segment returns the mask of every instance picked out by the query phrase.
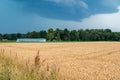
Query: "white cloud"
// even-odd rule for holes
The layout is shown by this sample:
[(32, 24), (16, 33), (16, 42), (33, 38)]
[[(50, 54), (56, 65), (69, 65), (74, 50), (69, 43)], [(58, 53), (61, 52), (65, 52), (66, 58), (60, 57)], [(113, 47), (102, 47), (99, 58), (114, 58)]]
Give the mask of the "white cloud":
[(88, 26), (90, 26), (90, 28), (109, 28), (115, 31), (120, 31), (120, 21), (119, 23), (120, 19), (120, 7), (118, 7), (118, 12), (116, 13), (106, 14), (102, 14), (94, 15), (90, 17), (83, 20), (80, 24), (85, 27)]
[(118, 10), (120, 13), (120, 6), (118, 6)]
[[(35, 23), (33, 24), (40, 26), (38, 25), (45, 26), (46, 26), (46, 28), (52, 27), (54, 28), (59, 27), (57, 28), (62, 28), (77, 29), (91, 29), (95, 28), (96, 30), (96, 28), (100, 29), (104, 29), (108, 28), (113, 30), (114, 31), (120, 31), (120, 21), (119, 23), (120, 19), (120, 7), (118, 7), (118, 9), (119, 11), (115, 13), (107, 14), (101, 14), (93, 15), (88, 18), (83, 19), (81, 22), (71, 21), (67, 21), (59, 20), (51, 19), (43, 18), (36, 16), (35, 21)], [(39, 22), (40, 21), (42, 22)]]

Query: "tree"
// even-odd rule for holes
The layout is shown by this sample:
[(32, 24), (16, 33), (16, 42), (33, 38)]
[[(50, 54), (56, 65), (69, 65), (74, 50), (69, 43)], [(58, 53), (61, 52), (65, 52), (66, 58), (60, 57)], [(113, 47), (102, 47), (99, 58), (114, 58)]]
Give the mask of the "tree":
[(27, 38), (40, 38), (40, 34), (38, 32), (34, 31), (33, 32), (29, 32), (24, 36)]
[(71, 40), (70, 39), (70, 33), (68, 29), (66, 29), (68, 28), (64, 29), (63, 33), (61, 34), (62, 40), (67, 41)]
[(79, 40), (84, 41), (86, 40), (86, 34), (85, 30), (81, 29), (82, 30), (78, 30)]
[(10, 39), (10, 34), (4, 34), (3, 37), (3, 39)]
[(77, 31), (76, 30), (72, 30), (70, 33), (70, 40), (73, 41), (78, 41), (79, 40), (79, 36)]
[(109, 41), (107, 40), (111, 40), (111, 35), (112, 31), (110, 29), (106, 29), (104, 30), (104, 34), (105, 40)]
[(47, 38), (47, 32), (45, 30), (41, 30), (40, 33), (40, 38)]
[(48, 38), (46, 39), (52, 41), (54, 40), (59, 41), (63, 40), (61, 41), (81, 41), (79, 40), (84, 41), (109, 41), (107, 40), (114, 41), (120, 41), (120, 32), (113, 32), (109, 29), (87, 29), (85, 30), (81, 29), (77, 31), (75, 30), (70, 31), (66, 28), (63, 30), (62, 30), (58, 28), (54, 31), (51, 27), (50, 29), (47, 30), (49, 31), (42, 30), (38, 32), (35, 31), (26, 33), (26, 34), (17, 33), (9, 34), (0, 34), (0, 40), (5, 39), (12, 40), (16, 40), (18, 38)]
[(11, 34), (8, 36), (10, 36), (9, 40), (16, 40), (17, 38), (17, 34), (13, 33), (15, 34)]
[(0, 40), (2, 40), (2, 34), (0, 34)]
[(116, 41), (120, 41), (120, 32), (114, 32), (113, 35), (114, 33), (113, 40)]
[(92, 29), (89, 35), (91, 36), (89, 37), (91, 41), (99, 41), (100, 39), (99, 30), (95, 29)]
[(17, 35), (17, 38), (22, 38), (22, 34), (20, 33), (15, 34)]
[(112, 31), (109, 29), (105, 29), (105, 32), (111, 33)]
[(51, 27), (49, 30), (48, 28), (47, 40), (52, 41), (52, 40), (54, 37), (54, 31)]
[(62, 31), (58, 28), (57, 28), (54, 33), (55, 38), (57, 41), (61, 41), (61, 39), (60, 35)]

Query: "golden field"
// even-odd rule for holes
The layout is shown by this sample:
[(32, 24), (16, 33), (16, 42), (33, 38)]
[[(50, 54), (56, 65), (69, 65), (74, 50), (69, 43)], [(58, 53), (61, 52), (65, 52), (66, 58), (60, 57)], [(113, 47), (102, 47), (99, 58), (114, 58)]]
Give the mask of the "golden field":
[(56, 65), (60, 70), (61, 77), (67, 78), (65, 79), (68, 80), (120, 80), (120, 42), (62, 42), (60, 43), (0, 43), (0, 50), (2, 50), (4, 49), (6, 54), (8, 55), (15, 56), (17, 55), (19, 58), (19, 60), (23, 61), (23, 62), (28, 60), (32, 61), (37, 53), (39, 50), (42, 61), (43, 60), (45, 59), (46, 63), (47, 63), (53, 66)]

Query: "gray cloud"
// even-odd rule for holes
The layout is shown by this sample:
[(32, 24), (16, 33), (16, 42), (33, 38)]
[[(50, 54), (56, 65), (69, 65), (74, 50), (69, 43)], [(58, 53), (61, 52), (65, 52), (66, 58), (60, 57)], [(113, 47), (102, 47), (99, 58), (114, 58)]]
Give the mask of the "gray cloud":
[(69, 7), (77, 5), (78, 6), (80, 6), (86, 9), (88, 9), (88, 4), (86, 3), (82, 0), (44, 0), (47, 1), (54, 2), (58, 4), (62, 4)]
[(117, 12), (116, 6), (117, 7), (120, 3), (120, 1), (118, 0), (12, 0), (15, 1), (19, 4), (23, 5), (25, 7), (23, 8), (26, 12), (30, 13), (34, 13), (37, 14), (42, 17), (54, 19), (65, 20), (78, 21), (88, 17), (94, 14), (106, 13), (110, 13)]
[[(68, 2), (67, 4), (67, 0), (65, 4), (59, 1), (61, 1), (63, 0), (58, 0), (58, 1), (57, 3), (52, 1), (38, 0), (0, 0), (0, 33), (5, 33), (22, 32), (26, 32), (36, 30), (36, 31), (44, 29), (48, 29), (49, 27), (56, 28), (58, 27), (61, 28), (77, 29), (84, 28), (82, 29), (89, 28), (110, 28), (115, 31), (119, 31), (120, 29), (119, 27), (120, 25), (118, 21), (120, 21), (120, 14), (118, 11), (117, 7), (119, 6), (120, 2), (119, 0), (82, 0), (86, 3), (85, 4), (81, 2), (79, 3), (73, 3), (72, 1), (83, 1), (81, 0), (71, 0), (71, 2)], [(70, 3), (70, 5), (66, 5), (69, 3)]]
[[(89, 17), (84, 19), (80, 22), (81, 21), (67, 21), (59, 20), (51, 19), (43, 18), (39, 16), (36, 16), (36, 21), (35, 21), (36, 23), (34, 24), (38, 25), (42, 25), (46, 26), (46, 29), (48, 29), (50, 25), (51, 26), (54, 28), (57, 28), (55, 27), (63, 29), (65, 28), (72, 29), (104, 29), (108, 28), (113, 30), (114, 31), (120, 31), (120, 22), (119, 24), (120, 18), (120, 7), (118, 7), (117, 11), (118, 9), (118, 11), (114, 13), (104, 14), (99, 14), (93, 15)], [(39, 23), (39, 21), (43, 21), (41, 22), (42, 24)]]

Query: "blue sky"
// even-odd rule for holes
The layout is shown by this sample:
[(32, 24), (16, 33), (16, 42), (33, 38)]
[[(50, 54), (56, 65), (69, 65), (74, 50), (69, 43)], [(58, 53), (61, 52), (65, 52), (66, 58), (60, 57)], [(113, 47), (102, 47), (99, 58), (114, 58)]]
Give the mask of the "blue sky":
[(114, 31), (120, 31), (120, 22), (119, 24), (120, 18), (120, 0), (0, 0), (0, 33), (11, 33), (22, 32), (22, 33), (35, 30), (35, 31), (44, 30), (42, 29), (46, 30), (49, 28), (58, 28), (65, 29), (63, 28), (74, 29), (82, 29), (103, 28), (101, 29), (109, 28), (113, 30)]

